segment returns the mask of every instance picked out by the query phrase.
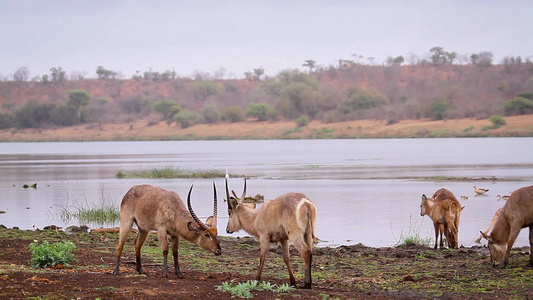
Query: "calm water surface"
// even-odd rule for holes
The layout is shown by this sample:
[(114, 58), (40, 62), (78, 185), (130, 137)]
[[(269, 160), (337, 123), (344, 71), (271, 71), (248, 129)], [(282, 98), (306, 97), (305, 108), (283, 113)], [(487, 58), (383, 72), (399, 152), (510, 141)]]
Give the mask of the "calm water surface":
[[(494, 213), (505, 202), (496, 200), (496, 195), (508, 195), (515, 189), (533, 184), (533, 138), (480, 138), (474, 139), (289, 140), (255, 141), (185, 141), (137, 142), (0, 143), (0, 210), (7, 212), (0, 215), (0, 224), (28, 229), (53, 224), (64, 226), (78, 223), (75, 219), (66, 225), (58, 216), (62, 208), (70, 206), (99, 206), (103, 203), (119, 206), (122, 197), (132, 185), (144, 183), (157, 185), (185, 196), (190, 186), (194, 184), (192, 202), (198, 216), (209, 216), (212, 211), (212, 179), (116, 179), (117, 170), (130, 171), (169, 166), (188, 169), (216, 169), (222, 171), (227, 167), (233, 176), (245, 175), (253, 177), (248, 182), (248, 195), (263, 194), (268, 200), (290, 191), (306, 193), (318, 207), (317, 236), (323, 240), (322, 245), (332, 245), (362, 243), (371, 246), (391, 246), (411, 231), (417, 232), (423, 237), (433, 238), (433, 227), (430, 219), (419, 215), (421, 194), (430, 196), (439, 188), (446, 187), (458, 197), (465, 194), (469, 199), (460, 201), (465, 207), (461, 216), (460, 243), (470, 247), (480, 231), (486, 229)], [(496, 178), (500, 180), (450, 182), (430, 180), (435, 176), (478, 178)], [(220, 202), (219, 228), (225, 228), (227, 221), (225, 202)], [(241, 194), (243, 181), (240, 177), (230, 178), (230, 188)], [(486, 196), (474, 197), (473, 185), (491, 189)], [(528, 245), (527, 233), (524, 229), (516, 243), (519, 247)], [(215, 178), (221, 199), (224, 189), (224, 178)], [(38, 189), (23, 189), (22, 184), (38, 183)], [(105, 224), (112, 227), (120, 224)]]

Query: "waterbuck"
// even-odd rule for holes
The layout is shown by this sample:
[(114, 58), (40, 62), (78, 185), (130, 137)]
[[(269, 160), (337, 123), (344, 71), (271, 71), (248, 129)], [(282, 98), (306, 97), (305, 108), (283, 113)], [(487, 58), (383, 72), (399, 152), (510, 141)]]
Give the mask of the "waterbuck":
[(116, 252), (116, 265), (113, 273), (119, 276), (120, 257), (128, 235), (134, 223), (138, 226), (138, 233), (135, 239), (136, 268), (139, 274), (143, 274), (140, 255), (142, 246), (151, 230), (156, 230), (163, 253), (163, 276), (168, 278), (167, 258), (168, 254), (168, 244), (167, 233), (171, 239), (175, 270), (175, 274), (180, 278), (184, 278), (179, 269), (178, 256), (179, 238), (181, 237), (217, 255), (221, 255), (221, 248), (218, 241), (217, 224), (217, 198), (215, 185), (213, 182), (214, 196), (214, 205), (213, 216), (209, 217), (205, 224), (197, 217), (192, 208), (190, 198), (193, 186), (189, 189), (187, 200), (188, 210), (179, 196), (176, 192), (166, 190), (152, 185), (135, 185), (124, 196), (121, 203), (120, 216), (121, 222), (118, 246)]
[(260, 282), (262, 269), (271, 243), (278, 242), (282, 245), (282, 256), (288, 270), (291, 286), (296, 285), (290, 262), (289, 251), (289, 243), (293, 243), (303, 257), (305, 272), (302, 288), (312, 288), (311, 270), (313, 250), (313, 245), (317, 240), (314, 234), (314, 230), (317, 211), (313, 203), (303, 193), (290, 193), (282, 195), (273, 200), (266, 201), (259, 209), (255, 208), (255, 203), (243, 203), (239, 200), (246, 198), (246, 177), (244, 183), (244, 191), (240, 199), (233, 193), (234, 197), (229, 196), (228, 177), (226, 173), (226, 194), (228, 201), (228, 208), (229, 220), (226, 229), (228, 234), (243, 229), (248, 233), (259, 238), (260, 244), (260, 263), (256, 279)]
[[(437, 249), (438, 243), (441, 249), (444, 245), (442, 235), (444, 234), (447, 240), (449, 248), (458, 248), (458, 230), (461, 210), (465, 207), (461, 207), (455, 196), (449, 191), (445, 189), (439, 189), (433, 196), (433, 198), (428, 198), (424, 195), (422, 195), (422, 199), (420, 207), (420, 216), (429, 215), (433, 222), (435, 233), (435, 242), (434, 249)], [(440, 244), (439, 241), (439, 235), (440, 237)]]
[(488, 240), (488, 246), (491, 256), (491, 264), (495, 267), (505, 268), (508, 262), (511, 249), (521, 229), (529, 227), (530, 256), (529, 265), (533, 265), (533, 186), (529, 186), (518, 189), (512, 193), (497, 217), (490, 235), (481, 232), (482, 236)]

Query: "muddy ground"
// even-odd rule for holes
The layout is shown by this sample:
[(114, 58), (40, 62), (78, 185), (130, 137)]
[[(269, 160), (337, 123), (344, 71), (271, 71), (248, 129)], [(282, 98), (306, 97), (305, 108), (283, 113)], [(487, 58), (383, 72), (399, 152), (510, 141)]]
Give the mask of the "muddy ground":
[[(179, 259), (185, 279), (178, 279), (172, 272), (168, 279), (162, 277), (161, 272), (162, 255), (155, 235), (150, 236), (142, 251), (145, 275), (137, 275), (134, 268), (133, 238), (136, 234), (131, 234), (124, 253), (120, 276), (111, 275), (115, 262), (114, 252), (117, 242), (117, 233), (83, 233), (69, 234), (59, 231), (28, 231), (0, 228), (0, 299), (228, 299), (232, 296), (216, 289), (224, 282), (232, 281), (236, 283), (254, 279), (258, 264), (259, 244), (252, 238), (222, 238), (223, 255), (215, 256), (186, 241), (181, 241)], [(424, 298), (463, 299), (467, 297), (491, 299), (533, 299), (533, 268), (528, 265), (529, 247), (513, 250), (507, 269), (491, 268), (487, 247), (434, 250), (426, 246), (399, 246), (391, 248), (373, 248), (360, 245), (333, 248), (316, 248), (313, 260), (313, 290), (298, 289), (289, 293), (267, 292), (253, 292), (254, 299), (359, 299)], [(54, 242), (70, 240), (76, 244), (75, 260), (70, 266), (52, 269), (34, 269), (29, 265), (30, 256), (29, 245), (33, 240)], [(279, 285), (288, 282), (288, 276), (277, 245), (273, 245), (265, 264), (263, 280)], [(303, 263), (297, 252), (292, 248), (291, 253), (298, 285), (303, 277)]]

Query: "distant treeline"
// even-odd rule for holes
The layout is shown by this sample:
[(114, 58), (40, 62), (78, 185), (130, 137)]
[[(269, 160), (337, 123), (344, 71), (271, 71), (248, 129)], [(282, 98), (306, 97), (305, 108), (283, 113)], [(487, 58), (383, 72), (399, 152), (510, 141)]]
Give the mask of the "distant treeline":
[(141, 75), (132, 79), (115, 79), (114, 72), (99, 66), (99, 79), (59, 80), (62, 71), (56, 67), (49, 81), (0, 81), (0, 128), (36, 128), (73, 125), (81, 123), (124, 123), (143, 118), (153, 123), (164, 120), (170, 124), (175, 123), (183, 128), (199, 123), (238, 122), (247, 119), (264, 121), (297, 120), (298, 126), (305, 126), (309, 120), (320, 120), (327, 123), (363, 119), (385, 120), (390, 124), (406, 119), (418, 119), (422, 118), (441, 119), (469, 118), (486, 119), (493, 115), (533, 114), (533, 63), (516, 58), (506, 60), (505, 64), (495, 65), (488, 63), (488, 54), (478, 55), (470, 64), (458, 65), (456, 56), (447, 52), (443, 54), (436, 49), (434, 58), (412, 65), (401, 65), (405, 61), (398, 57), (383, 65), (362, 64), (356, 60), (339, 62), (339, 66), (317, 67), (311, 59), (302, 65), (310, 70), (285, 70), (272, 77), (266, 77), (261, 67), (249, 73), (246, 79), (215, 79), (208, 76), (194, 78), (179, 78), (172, 74)]

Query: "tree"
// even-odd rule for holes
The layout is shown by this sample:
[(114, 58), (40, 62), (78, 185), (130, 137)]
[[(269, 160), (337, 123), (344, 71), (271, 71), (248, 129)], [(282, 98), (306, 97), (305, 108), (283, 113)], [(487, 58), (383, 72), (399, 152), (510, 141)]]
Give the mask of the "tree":
[(517, 96), (513, 99), (505, 101), (504, 104), (504, 108), (507, 115), (522, 115), (530, 113), (533, 109), (533, 101), (529, 99), (522, 97)]
[(78, 119), (78, 123), (81, 123), (81, 108), (82, 106), (86, 106), (89, 104), (90, 100), (91, 99), (89, 94), (84, 90), (68, 90), (67, 92), (69, 100), (68, 100), (67, 104), (75, 107), (77, 112)]
[(430, 108), (431, 113), (433, 114), (433, 118), (437, 120), (441, 120), (445, 118), (448, 110), (451, 109), (451, 105), (448, 101), (444, 100), (435, 100), (435, 101), (431, 103)]
[(55, 108), (54, 104), (43, 103), (39, 103), (35, 100), (30, 100), (15, 112), (15, 120), (18, 127), (23, 128), (38, 128), (45, 124), (49, 124), (51, 117), (51, 113)]
[(493, 55), (492, 52), (485, 51), (483, 52), (478, 53), (480, 54), (475, 54), (475, 53), (471, 55), (471, 63), (479, 67), (490, 67), (492, 64)]
[(262, 75), (264, 75), (265, 71), (263, 67), (261, 67), (259, 68), (253, 69), (255, 75), (257, 80), (260, 80)]
[(16, 71), (14, 72), (13, 76), (13, 80), (17, 82), (20, 82), (27, 81), (30, 75), (30, 73), (27, 67), (21, 67)]
[(309, 72), (312, 72), (313, 69), (316, 68), (316, 62), (314, 60), (308, 59), (310, 60), (305, 60), (304, 64), (301, 66), (305, 67), (308, 67), (309, 68)]
[(117, 74), (117, 72), (110, 70), (105, 69), (103, 66), (98, 66), (96, 72), (98, 79), (115, 79)]
[(447, 53), (448, 52), (444, 51), (443, 47), (434, 47), (430, 49), (431, 56), (431, 60), (434, 66), (441, 66), (447, 63)]
[(247, 109), (246, 110), (246, 116), (255, 117), (257, 117), (259, 121), (265, 121), (267, 118), (268, 113), (270, 109), (268, 105), (265, 103), (250, 103)]
[(168, 121), (172, 119), (175, 115), (181, 111), (182, 109), (180, 104), (174, 101), (168, 100), (161, 100), (154, 103), (153, 107), (155, 111), (162, 114), (164, 119)]
[(50, 70), (51, 74), (52, 82), (62, 82), (65, 78), (66, 72), (61, 69), (63, 68), (59, 67), (58, 68), (52, 67)]

